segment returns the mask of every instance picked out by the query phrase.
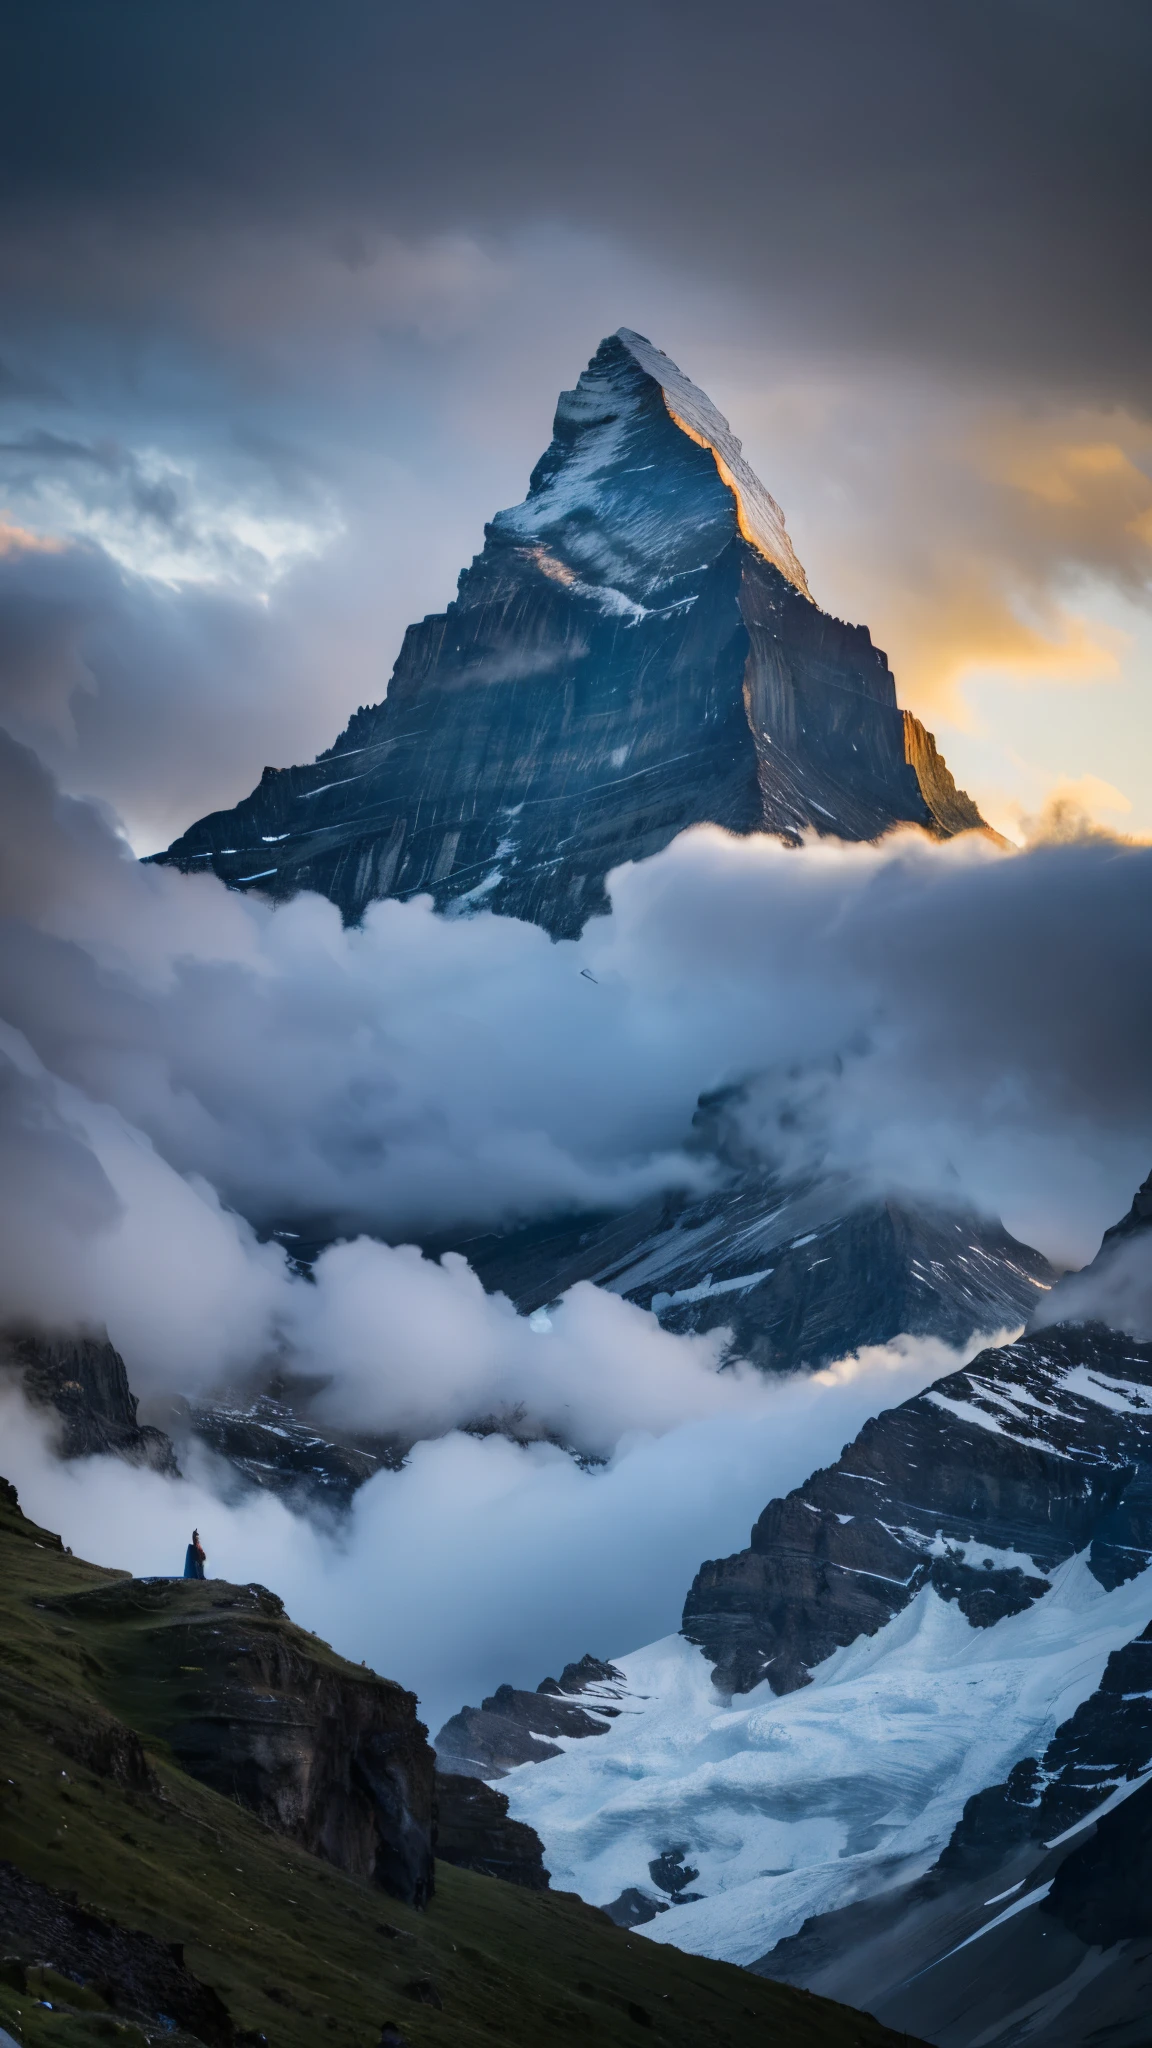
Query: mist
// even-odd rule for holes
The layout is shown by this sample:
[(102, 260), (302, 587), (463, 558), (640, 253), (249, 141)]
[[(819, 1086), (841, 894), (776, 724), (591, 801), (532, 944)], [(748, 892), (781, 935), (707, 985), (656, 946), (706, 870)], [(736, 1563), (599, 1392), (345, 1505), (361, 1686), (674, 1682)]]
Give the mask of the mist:
[(16, 1476), (24, 1510), (87, 1558), (141, 1575), (179, 1571), (192, 1526), (200, 1528), (211, 1576), (273, 1586), (297, 1622), (415, 1690), (433, 1735), (448, 1715), (506, 1682), (531, 1688), (588, 1650), (611, 1658), (678, 1628), (684, 1595), (703, 1558), (740, 1548), (766, 1500), (835, 1458), (867, 1417), (956, 1368), (964, 1356), (933, 1340), (901, 1340), (807, 1377), (759, 1383), (741, 1412), (681, 1423), (661, 1434), (626, 1432), (607, 1464), (583, 1470), (555, 1446), (452, 1433), (417, 1445), (401, 1472), (381, 1471), (356, 1494), (348, 1522), (337, 1529), (294, 1514), (276, 1498), (257, 1492), (239, 1500), (209, 1455), (198, 1455), (181, 1482), (100, 1458), (63, 1465), (50, 1454), (50, 1430), (13, 1389), (0, 1390), (0, 1438), (5, 1472)]

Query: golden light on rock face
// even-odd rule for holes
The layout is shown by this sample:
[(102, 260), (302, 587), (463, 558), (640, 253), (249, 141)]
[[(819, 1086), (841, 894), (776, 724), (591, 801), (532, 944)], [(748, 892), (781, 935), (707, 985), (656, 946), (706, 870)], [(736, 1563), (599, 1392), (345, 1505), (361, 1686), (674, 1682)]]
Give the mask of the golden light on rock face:
[(1125, 606), (1145, 604), (1152, 567), (1152, 423), (1121, 408), (1028, 399), (1019, 392), (953, 384), (893, 363), (785, 362), (766, 367), (750, 350), (715, 379), (727, 408), (744, 426), (750, 460), (786, 504), (791, 530), (827, 609), (866, 624), (889, 657), (903, 702), (928, 721), (967, 724), (966, 683), (994, 672), (1010, 685), (1094, 686), (1116, 680), (1132, 657)]

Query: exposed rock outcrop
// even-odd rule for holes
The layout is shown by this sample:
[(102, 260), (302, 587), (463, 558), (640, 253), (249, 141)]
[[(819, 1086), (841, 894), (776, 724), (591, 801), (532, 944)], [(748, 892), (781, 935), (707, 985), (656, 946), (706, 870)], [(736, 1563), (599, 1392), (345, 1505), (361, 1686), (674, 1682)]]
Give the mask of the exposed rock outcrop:
[(480, 1778), (437, 1770), (436, 1779), (437, 1824), (436, 1831), (436, 1854), (444, 1861), (534, 1890), (547, 1890), (551, 1877), (544, 1866), (542, 1842), (532, 1827), (508, 1817), (508, 1798)]
[(837, 1648), (876, 1631), (929, 1581), (980, 1627), (1026, 1607), (1047, 1588), (1047, 1571), (1087, 1547), (1090, 1569), (1103, 1587), (1115, 1586), (1144, 1568), (1152, 1554), (1152, 1349), (1099, 1326), (1060, 1325), (979, 1357), (920, 1396), (869, 1421), (838, 1462), (764, 1510), (743, 1553), (702, 1565), (686, 1600), (682, 1631), (711, 1658), (721, 1690), (744, 1692), (765, 1678), (778, 1694), (806, 1684), (811, 1669)]
[(163, 1738), (182, 1767), (215, 1790), (240, 1801), (273, 1827), (354, 1876), (372, 1879), (411, 1904), (423, 1905), (433, 1893), (434, 1758), (412, 1693), (366, 1669), (350, 1665), (286, 1618), (280, 1600), (261, 1586), (157, 1579), (119, 1581), (58, 1603), (61, 1613), (133, 1622), (112, 1651), (149, 1674), (150, 1732)]
[(1116, 1790), (1135, 1781), (1152, 1766), (1152, 1622), (1139, 1637), (1110, 1655), (1099, 1686), (1060, 1727), (1040, 1758), (1023, 1758), (1005, 1782), (980, 1792), (969, 1801), (937, 1868), (940, 1880), (995, 1874), (1007, 1855), (1026, 1845), (1043, 1845), (1085, 1821)]
[(644, 338), (624, 329), (603, 342), (575, 389), (560, 396), (552, 443), (533, 472), (526, 502), (495, 517), (447, 612), (409, 627), (384, 703), (358, 711), (333, 747), (311, 765), (272, 769), (236, 809), (200, 819), (158, 859), (284, 899), (305, 888), (328, 895), (352, 923), (374, 899), (430, 891), (440, 908), (486, 906), (570, 937), (607, 905), (604, 880), (611, 867), (655, 853), (688, 825), (708, 820), (740, 833), (765, 830), (794, 839), (807, 830), (867, 840), (904, 821), (941, 835), (982, 825), (977, 809), (954, 785), (925, 731), (898, 708), (893, 677), (866, 630), (829, 617), (812, 602), (778, 508), (744, 462), (738, 441), (707, 398)]
[(162, 1430), (137, 1422), (137, 1400), (130, 1388), (123, 1359), (106, 1337), (14, 1330), (0, 1339), (0, 1360), (20, 1375), (27, 1398), (37, 1406), (53, 1410), (62, 1423), (58, 1450), (65, 1459), (111, 1454), (173, 1476), (178, 1472), (172, 1441)]
[(477, 1708), (465, 1707), (443, 1725), (435, 1740), (439, 1770), (484, 1779), (500, 1778), (523, 1762), (540, 1762), (561, 1752), (553, 1737), (579, 1738), (602, 1734), (619, 1710), (616, 1704), (624, 1682), (616, 1667), (588, 1654), (563, 1669), (560, 1679), (546, 1678), (534, 1693), (503, 1684)]
[(1056, 1871), (1051, 1891), (1041, 1910), (1062, 1922), (1087, 1947), (1108, 1950), (1117, 1943), (1145, 1939), (1152, 1934), (1152, 1785), (1145, 1784), (1096, 1824), (1092, 1838), (1068, 1855)]
[(952, 836), (973, 829), (989, 830), (973, 800), (957, 786), (936, 746), (935, 738), (910, 711), (903, 712), (905, 757), (915, 772), (921, 793), (932, 815), (937, 831), (943, 836)]
[(234, 1397), (186, 1406), (181, 1417), (181, 1427), (227, 1461), (243, 1483), (307, 1507), (346, 1508), (357, 1488), (382, 1468), (399, 1469), (405, 1448), (393, 1443), (336, 1441), (317, 1430), (289, 1399), (261, 1393), (250, 1398)]

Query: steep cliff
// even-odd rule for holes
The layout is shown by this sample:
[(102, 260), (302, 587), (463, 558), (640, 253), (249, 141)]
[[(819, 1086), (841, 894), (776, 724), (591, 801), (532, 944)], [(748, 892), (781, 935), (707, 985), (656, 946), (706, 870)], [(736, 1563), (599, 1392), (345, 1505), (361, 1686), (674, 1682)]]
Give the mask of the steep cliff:
[(66, 1459), (111, 1454), (171, 1475), (177, 1470), (173, 1445), (163, 1430), (137, 1422), (137, 1399), (130, 1389), (124, 1361), (106, 1337), (19, 1331), (0, 1338), (0, 1365), (19, 1375), (26, 1395), (34, 1405), (54, 1411), (60, 1421), (59, 1454)]
[(565, 1667), (559, 1680), (547, 1677), (533, 1693), (504, 1684), (482, 1701), (481, 1708), (464, 1707), (444, 1724), (434, 1741), (440, 1770), (447, 1772), (463, 1772), (480, 1779), (497, 1779), (524, 1763), (539, 1762), (562, 1753), (555, 1738), (576, 1739), (602, 1734), (617, 1714), (623, 1676), (612, 1665), (589, 1654)]
[(333, 747), (311, 765), (270, 769), (243, 803), (198, 821), (158, 859), (284, 900), (304, 888), (327, 894), (353, 923), (373, 899), (431, 891), (439, 908), (487, 906), (569, 937), (606, 904), (604, 877), (613, 866), (654, 853), (696, 821), (793, 837), (807, 830), (867, 840), (904, 821), (944, 835), (982, 823), (974, 805), (955, 788), (928, 734), (899, 710), (891, 671), (865, 630), (834, 619), (814, 605), (776, 504), (750, 470), (726, 421), (668, 358), (624, 328), (603, 342), (574, 390), (561, 395), (551, 444), (533, 472), (525, 502), (496, 516), (448, 611), (409, 627), (383, 704), (358, 711)]
[(443, 1861), (540, 1892), (549, 1889), (549, 1873), (544, 1866), (542, 1846), (534, 1830), (521, 1822), (509, 1818), (507, 1797), (479, 1777), (436, 1771), (437, 1828), (436, 1835), (437, 1856)]
[(117, 1694), (132, 1702), (145, 1732), (162, 1739), (188, 1774), (248, 1807), (272, 1827), (355, 1877), (372, 1880), (410, 1903), (423, 1904), (433, 1891), (434, 1759), (411, 1692), (362, 1668), (350, 1665), (286, 1618), (280, 1599), (260, 1586), (233, 1586), (218, 1580), (125, 1579), (68, 1597), (58, 1610), (73, 1620), (113, 1628), (107, 1656)]
[[(31, 2048), (144, 2048), (147, 2040), (210, 2048), (315, 2048), (318, 2041), (363, 2048), (382, 2040), (418, 2048), (474, 2048), (479, 2040), (530, 2048), (590, 2041), (623, 2048), (645, 2028), (668, 2048), (697, 2048), (704, 2039), (740, 2048), (898, 2048), (897, 2038), (866, 2017), (725, 1966), (633, 1942), (575, 1897), (440, 1862), (432, 1907), (422, 1911), (308, 1849), (237, 1799), (189, 1775), (151, 1729), (178, 1721), (185, 1687), (210, 1705), (210, 1671), (173, 1670), (162, 1632), (162, 1609), (83, 1598), (134, 1583), (65, 1553), (59, 1537), (22, 1517), (13, 1488), (0, 1482), (0, 2034)], [(112, 1774), (102, 1752), (75, 1756), (77, 1721), (116, 1712), (122, 1753), (146, 1754), (144, 1773)], [(217, 1612), (216, 1625), (247, 1631), (294, 1633), (257, 1598)], [(303, 1656), (345, 1671), (355, 1687), (380, 1683), (303, 1636)], [(207, 1587), (167, 1587), (171, 1617), (207, 1593)], [(232, 1718), (227, 1663), (218, 1672), (226, 1721)], [(198, 1648), (211, 1649), (211, 1628), (201, 1627)], [(512, 1825), (503, 1845), (524, 1841)], [(503, 1795), (476, 1788), (497, 1806)]]

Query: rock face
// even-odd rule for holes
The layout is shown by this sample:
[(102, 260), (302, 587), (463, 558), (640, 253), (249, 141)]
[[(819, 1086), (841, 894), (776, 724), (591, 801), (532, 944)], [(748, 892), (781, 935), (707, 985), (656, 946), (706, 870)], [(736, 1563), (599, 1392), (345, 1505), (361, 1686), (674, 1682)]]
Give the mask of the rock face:
[(356, 1489), (383, 1467), (397, 1470), (403, 1461), (404, 1447), (378, 1442), (372, 1444), (337, 1442), (318, 1432), (288, 1400), (265, 1394), (188, 1407), (182, 1419), (186, 1430), (226, 1460), (245, 1484), (276, 1494), (301, 1507), (347, 1508)]
[(548, 1890), (550, 1877), (544, 1865), (542, 1843), (533, 1828), (508, 1817), (508, 1799), (480, 1778), (436, 1771), (437, 1828), (436, 1853), (441, 1860), (537, 1891)]
[[(1062, 1322), (992, 1351), (868, 1424), (835, 1464), (763, 1511), (747, 1551), (703, 1567), (686, 1602), (683, 1632), (619, 1660), (618, 1715), (595, 1741), (577, 1742), (506, 1781), (512, 1811), (539, 1831), (553, 1877), (658, 1943), (714, 1954), (863, 2007), (894, 2028), (950, 2048), (1066, 2048), (1106, 2041), (1138, 2048), (1152, 1991), (1147, 1904), (1139, 1885), (1152, 1851), (1152, 1346), (1097, 1323)], [(1152, 1237), (1124, 1232), (1148, 1260)]]
[(411, 1904), (424, 1905), (433, 1892), (434, 1757), (416, 1713), (416, 1697), (393, 1682), (347, 1663), (286, 1619), (279, 1598), (260, 1586), (232, 1586), (222, 1581), (127, 1580), (59, 1602), (60, 1611), (82, 1618), (132, 1622), (116, 1652), (151, 1675), (152, 1733), (165, 1739), (179, 1764), (193, 1776), (258, 1813), (270, 1826), (354, 1876), (374, 1881)]
[(591, 1280), (655, 1312), (665, 1327), (684, 1333), (731, 1327), (734, 1353), (765, 1370), (789, 1371), (823, 1365), (866, 1344), (884, 1343), (900, 1334), (931, 1335), (951, 1344), (1020, 1327), (1056, 1278), (1046, 1259), (989, 1219), (939, 1207), (865, 1198), (845, 1181), (826, 1179), (790, 1184), (741, 1150), (733, 1133), (733, 1106), (726, 1094), (704, 1100), (696, 1114), (691, 1149), (710, 1163), (720, 1184), (702, 1198), (680, 1192), (651, 1198), (620, 1216), (549, 1223), (460, 1245), (488, 1289), (507, 1292), (524, 1314), (545, 1305), (579, 1280)]
[(813, 1666), (860, 1635), (873, 1635), (929, 1581), (979, 1628), (1027, 1607), (1048, 1588), (1046, 1572), (1084, 1548), (1097, 1583), (1111, 1589), (1144, 1569), (1152, 1555), (1152, 1349), (1099, 1326), (1060, 1325), (979, 1357), (923, 1394), (871, 1420), (837, 1462), (764, 1510), (743, 1553), (701, 1566), (684, 1606), (683, 1631), (713, 1661), (718, 1688), (743, 1693), (765, 1678), (777, 1694), (805, 1685)]
[(603, 881), (611, 867), (655, 853), (688, 825), (708, 820), (740, 833), (765, 830), (793, 839), (806, 830), (868, 840), (905, 821), (942, 836), (983, 825), (917, 721), (898, 707), (893, 677), (866, 630), (835, 620), (814, 605), (775, 504), (747, 466), (725, 420), (668, 358), (624, 328), (603, 343), (573, 391), (561, 394), (551, 444), (534, 471), (524, 504), (496, 515), (448, 610), (409, 628), (384, 703), (358, 712), (335, 744), (313, 764), (265, 771), (258, 788), (236, 808), (201, 819), (157, 859), (283, 900), (306, 888), (329, 896), (353, 923), (374, 899), (430, 892), (441, 909), (485, 906), (571, 937), (608, 904)]
[(114, 1455), (174, 1476), (178, 1471), (172, 1444), (166, 1433), (137, 1421), (137, 1401), (130, 1388), (123, 1359), (106, 1338), (16, 1331), (3, 1340), (3, 1349), (13, 1368), (21, 1374), (25, 1395), (37, 1406), (53, 1409), (62, 1420), (59, 1454), (68, 1459), (96, 1455)]
[(476, 1709), (467, 1706), (445, 1723), (434, 1741), (440, 1770), (484, 1779), (500, 1778), (523, 1762), (538, 1762), (561, 1753), (553, 1737), (578, 1738), (602, 1734), (619, 1710), (615, 1703), (623, 1686), (622, 1674), (613, 1666), (588, 1654), (565, 1667), (559, 1681), (547, 1677), (533, 1693), (503, 1684)]

